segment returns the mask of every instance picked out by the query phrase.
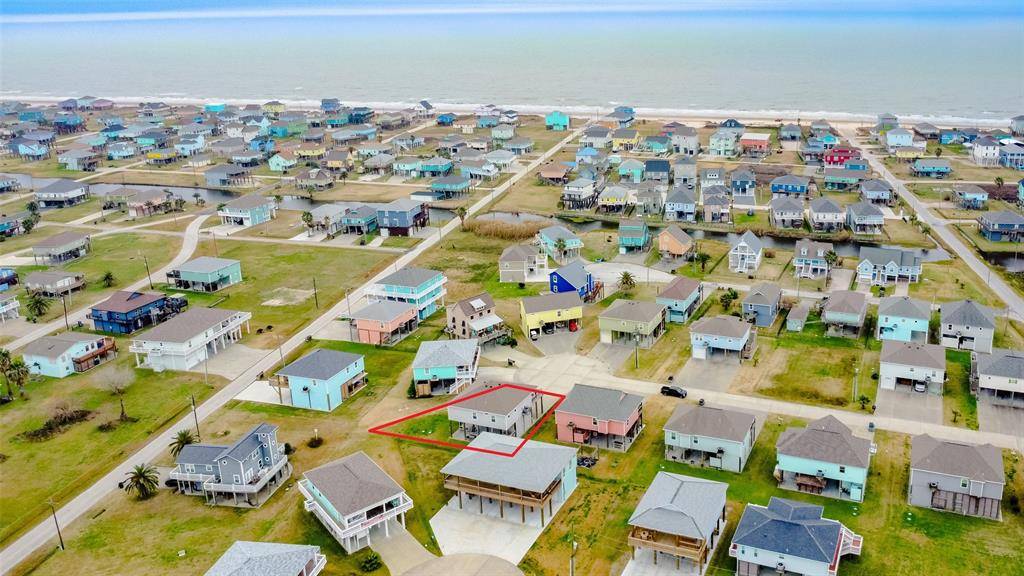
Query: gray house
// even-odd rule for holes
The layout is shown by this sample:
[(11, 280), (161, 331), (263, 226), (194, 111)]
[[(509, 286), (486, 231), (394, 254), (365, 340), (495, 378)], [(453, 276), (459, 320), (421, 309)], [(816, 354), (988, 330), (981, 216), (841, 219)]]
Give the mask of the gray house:
[(940, 319), (940, 342), (942, 346), (949, 348), (971, 350), (988, 353), (992, 351), (994, 334), (996, 325), (994, 311), (972, 300), (963, 300), (943, 303), (941, 307)]
[(32, 250), (34, 262), (38, 264), (46, 264), (50, 265), (59, 264), (83, 257), (89, 252), (91, 246), (90, 235), (74, 232), (63, 232), (44, 239), (33, 245)]
[(321, 573), (326, 564), (326, 556), (320, 552), (320, 546), (262, 542), (236, 541), (203, 576), (316, 576)]
[(752, 287), (742, 302), (743, 316), (748, 320), (752, 319), (755, 325), (761, 327), (771, 326), (777, 316), (780, 307), (782, 291), (778, 285), (766, 282), (762, 282)]
[(705, 466), (740, 473), (746, 465), (756, 438), (756, 421), (754, 416), (744, 412), (705, 405), (679, 404), (664, 426), (665, 459), (686, 461), (693, 465)]
[(971, 386), (979, 398), (979, 402), (984, 401), (991, 404), (1024, 409), (1024, 352), (1001, 348), (993, 348), (992, 354), (976, 352), (972, 354)]
[(804, 214), (804, 210), (802, 201), (796, 198), (785, 196), (780, 196), (771, 200), (769, 205), (770, 209), (769, 215), (770, 223), (777, 228), (800, 228), (803, 226)]
[(453, 437), (470, 441), (483, 432), (488, 432), (522, 438), (545, 412), (544, 395), (534, 391), (532, 386), (497, 385), (487, 383), (472, 386), (456, 397), (455, 402), (447, 407), (447, 415), (451, 424), (457, 427), (453, 433)]
[(912, 445), (908, 500), (911, 505), (997, 520), (1001, 519), (1001, 503), (1005, 481), (1002, 453), (997, 447), (988, 444), (976, 445), (940, 440), (924, 434), (913, 438)]
[(204, 496), (209, 504), (242, 507), (257, 507), (263, 504), (281, 485), (291, 475), (292, 469), (284, 452), (284, 445), (277, 442), (277, 426), (263, 423), (258, 425), (232, 445), (192, 444), (185, 446), (176, 458), (176, 466), (170, 473), (170, 479), (177, 481), (178, 489), (183, 494)]

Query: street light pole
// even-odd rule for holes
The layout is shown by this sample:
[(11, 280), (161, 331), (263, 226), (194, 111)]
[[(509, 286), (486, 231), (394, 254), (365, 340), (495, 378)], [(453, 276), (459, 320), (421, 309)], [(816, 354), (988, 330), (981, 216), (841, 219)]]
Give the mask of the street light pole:
[(63, 307), (63, 313), (66, 326), (66, 330), (70, 330), (69, 320), (68, 318), (66, 300), (66, 296), (63, 294), (61, 294), (61, 299)]
[(49, 499), (47, 502), (51, 509), (52, 515), (56, 528), (57, 533), (59, 540), (61, 550), (66, 550), (65, 545), (63, 540), (61, 531), (59, 523), (56, 514), (54, 503), (52, 499)]

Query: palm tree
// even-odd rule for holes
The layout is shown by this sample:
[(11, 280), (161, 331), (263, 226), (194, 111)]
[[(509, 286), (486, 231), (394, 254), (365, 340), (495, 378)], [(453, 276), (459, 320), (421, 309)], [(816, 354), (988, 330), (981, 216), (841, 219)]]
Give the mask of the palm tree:
[(941, 157), (942, 153), (942, 148), (937, 146), (934, 153), (936, 158), (937, 158)]
[(196, 443), (197, 440), (195, 435), (191, 429), (182, 429), (177, 432), (173, 441), (169, 446), (171, 455), (176, 458), (178, 456), (185, 446)]
[(11, 381), (6, 378), (6, 374), (10, 369), (12, 362), (12, 357), (10, 351), (4, 348), (0, 348), (0, 374), (4, 374), (7, 386), (7, 398), (13, 398), (13, 389)]
[(460, 226), (464, 228), (465, 220), (467, 214), (467, 210), (465, 206), (458, 206), (454, 211), (456, 215), (460, 220)]
[(11, 360), (10, 367), (3, 373), (8, 383), (9, 389), (12, 384), (18, 387), (20, 397), (25, 397), (24, 390), (24, 386), (30, 375), (29, 368), (22, 359)]
[(101, 278), (101, 281), (104, 287), (108, 288), (113, 286), (116, 282), (116, 278), (112, 272), (108, 270), (103, 275)]
[(34, 227), (36, 223), (35, 219), (31, 217), (27, 217), (21, 222), (23, 232), (26, 234), (30, 233)]
[(311, 229), (313, 226), (313, 221), (314, 219), (312, 213), (308, 211), (304, 211), (301, 216), (301, 219), (306, 226)]
[(564, 238), (559, 238), (555, 241), (554, 246), (555, 250), (558, 255), (558, 259), (562, 259), (565, 257), (565, 253), (567, 249), (567, 245)]
[(700, 265), (702, 273), (706, 270), (706, 264), (711, 260), (711, 256), (705, 252), (699, 252), (693, 257)]
[(129, 494), (136, 493), (139, 500), (144, 500), (149, 498), (155, 494), (158, 488), (159, 476), (157, 469), (149, 464), (141, 464), (133, 467), (131, 471), (127, 472), (128, 479), (122, 483), (124, 491)]
[(1004, 184), (1004, 180), (1001, 176), (997, 176), (994, 180), (995, 186), (996, 184), (997, 189), (1001, 189), (1002, 188)]
[(624, 292), (628, 292), (636, 286), (636, 281), (632, 274), (628, 271), (623, 271), (620, 275), (618, 282), (619, 288)]
[(28, 296), (26, 303), (26, 307), (31, 314), (35, 317), (43, 316), (48, 310), (51, 304), (51, 301), (40, 293), (34, 292)]
[(201, 202), (200, 202), (202, 198), (200, 193), (198, 192), (194, 192), (192, 196), (194, 199), (197, 206), (201, 206)]

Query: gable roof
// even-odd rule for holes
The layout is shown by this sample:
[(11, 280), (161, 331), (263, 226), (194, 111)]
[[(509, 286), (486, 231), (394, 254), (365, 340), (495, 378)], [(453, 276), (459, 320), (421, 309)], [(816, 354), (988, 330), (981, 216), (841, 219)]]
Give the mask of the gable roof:
[(499, 258), (499, 262), (523, 262), (534, 259), (539, 255), (540, 251), (537, 246), (526, 244), (509, 245), (505, 248)]
[(625, 422), (641, 408), (644, 400), (642, 396), (614, 389), (576, 383), (557, 410), (557, 412), (564, 412), (586, 416), (602, 420)]
[(119, 313), (126, 313), (166, 298), (167, 296), (161, 293), (132, 291), (117, 291), (104, 301), (92, 306), (92, 310), (96, 310)]
[(287, 376), (317, 380), (328, 380), (359, 360), (362, 356), (357, 354), (321, 348), (313, 351), (281, 368), (276, 374)]
[(568, 291), (523, 298), (521, 302), (524, 311), (529, 314), (533, 313), (577, 307), (582, 305), (582, 301), (576, 291)]
[(557, 269), (553, 272), (575, 288), (580, 288), (586, 285), (591, 273), (586, 271), (585, 266), (582, 260), (577, 259)]
[(658, 295), (659, 298), (673, 299), (678, 300), (683, 300), (690, 297), (695, 291), (699, 289), (701, 285), (700, 281), (681, 276), (676, 276)]
[(104, 337), (97, 335), (84, 333), (66, 332), (39, 338), (27, 344), (24, 350), (25, 355), (41, 356), (45, 358), (54, 359), (58, 358), (78, 343), (101, 340)]
[(715, 438), (737, 442), (742, 442), (750, 431), (755, 422), (755, 417), (745, 412), (703, 405), (680, 403), (664, 426), (665, 430), (686, 434)]
[(320, 552), (319, 546), (262, 542), (236, 541), (228, 549), (205, 574), (205, 576), (293, 576), (301, 573), (306, 564)]
[[(441, 473), (532, 492), (543, 492), (557, 479), (568, 466), (575, 466), (577, 449), (527, 439), (513, 456), (500, 455), (468, 450), (462, 450), (441, 469)], [(470, 443), (470, 447), (512, 454), (520, 444), (521, 439), (487, 432), (483, 432)]]
[(742, 234), (742, 236), (733, 243), (732, 248), (733, 250), (741, 244), (744, 244), (750, 248), (753, 252), (760, 252), (763, 247), (763, 243), (760, 238), (755, 235), (752, 231), (748, 230)]
[(833, 291), (827, 298), (823, 308), (823, 312), (862, 314), (866, 311), (867, 305), (867, 300), (865, 295), (859, 292), (846, 290)]
[(88, 240), (91, 236), (82, 233), (69, 231), (60, 233), (43, 239), (33, 245), (33, 250), (38, 249), (43, 250), (62, 247), (70, 244), (82, 242)]
[(830, 198), (820, 197), (810, 201), (809, 206), (812, 213), (826, 214), (827, 213), (843, 213), (844, 209), (836, 202)]
[(178, 267), (178, 272), (188, 272), (202, 274), (212, 273), (233, 265), (239, 263), (238, 260), (206, 256), (200, 256), (184, 263)]
[(626, 321), (647, 323), (663, 315), (667, 306), (655, 302), (618, 299), (613, 302), (607, 309), (600, 313), (599, 318), (604, 319), (622, 320)]
[(993, 376), (1017, 379), (1024, 379), (1024, 352), (1000, 348), (994, 348), (991, 354), (978, 353), (976, 357), (977, 371), (980, 375)]
[(415, 288), (435, 278), (442, 273), (435, 270), (416, 267), (405, 267), (387, 276), (379, 281), (380, 285), (391, 285)]
[(808, 424), (806, 428), (788, 428), (780, 434), (776, 446), (777, 452), (781, 454), (844, 465), (851, 465), (866, 469), (870, 462), (870, 441), (853, 435), (850, 429), (831, 414)]
[(976, 445), (936, 439), (926, 434), (913, 437), (911, 447), (911, 469), (933, 472), (980, 481), (1004, 484), (1005, 480), (1002, 453), (1000, 449), (989, 444)]
[(552, 225), (540, 230), (540, 234), (547, 238), (553, 242), (557, 241), (559, 239), (565, 239), (566, 241), (573, 240), (579, 240), (579, 238), (572, 232), (563, 226), (559, 225)]
[(726, 494), (729, 484), (659, 471), (639, 502), (628, 522), (629, 525), (681, 536), (708, 541), (714, 533), (726, 503)]
[(929, 303), (918, 299), (911, 298), (908, 296), (889, 296), (881, 299), (878, 306), (878, 312), (879, 316), (886, 315), (905, 318), (929, 320), (931, 316), (931, 308)]
[(822, 518), (823, 507), (780, 498), (772, 496), (767, 507), (751, 504), (747, 505), (731, 541), (735, 545), (748, 546), (830, 565), (837, 553), (842, 533), (842, 525), (836, 521)]
[[(478, 383), (468, 388), (456, 397), (454, 407), (501, 415), (508, 415), (514, 410), (527, 398), (536, 393), (518, 388), (506, 387), (490, 383)], [(520, 386), (533, 389), (535, 387), (528, 385)]]
[(796, 212), (803, 213), (803, 203), (798, 199), (788, 196), (779, 196), (779, 197), (772, 199), (769, 204), (770, 208), (773, 212)]
[(305, 472), (304, 476), (328, 501), (342, 516), (353, 514), (382, 502), (390, 500), (406, 491), (362, 450), (329, 463)]
[(469, 365), (473, 364), (477, 354), (478, 346), (478, 339), (446, 340), (424, 341), (420, 344), (413, 362), (413, 368), (422, 368), (427, 369), (432, 368)]
[(190, 307), (189, 309), (156, 326), (138, 337), (138, 341), (183, 343), (213, 327), (231, 318), (240, 312), (234, 310), (202, 307)]
[(859, 253), (859, 257), (861, 261), (866, 261), (875, 266), (884, 266), (890, 263), (893, 263), (901, 267), (914, 267), (919, 266), (921, 262), (921, 258), (915, 251), (896, 248), (885, 248), (870, 246), (862, 246)]
[(370, 304), (351, 314), (352, 319), (357, 320), (364, 320), (384, 322), (389, 322), (409, 311), (416, 309), (416, 305), (408, 302), (385, 300), (381, 300)]
[(782, 288), (776, 284), (766, 282), (762, 282), (752, 286), (747, 295), (743, 300), (743, 304), (764, 305), (774, 305), (778, 304), (782, 294)]
[(702, 334), (732, 338), (740, 338), (746, 336), (749, 332), (751, 328), (750, 324), (737, 317), (728, 315), (719, 315), (712, 317), (704, 317), (691, 325), (691, 333)]

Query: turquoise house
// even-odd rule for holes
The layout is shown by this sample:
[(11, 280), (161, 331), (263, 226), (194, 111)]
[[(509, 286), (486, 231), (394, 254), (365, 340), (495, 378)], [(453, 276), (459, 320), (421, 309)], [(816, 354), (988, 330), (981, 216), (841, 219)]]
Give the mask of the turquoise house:
[(680, 276), (676, 276), (656, 297), (656, 303), (666, 306), (666, 318), (667, 322), (685, 323), (700, 304), (702, 289), (700, 281)]
[(412, 380), (416, 388), (416, 395), (420, 397), (459, 393), (475, 380), (480, 354), (480, 350), (477, 338), (468, 339), (425, 341), (421, 343), (412, 364)]
[(413, 267), (406, 267), (386, 277), (369, 287), (366, 291), (366, 298), (371, 303), (383, 301), (393, 301), (411, 303), (417, 307), (418, 319), (422, 321), (444, 306), (445, 285), (448, 280), (441, 272), (429, 269)]
[(54, 378), (63, 378), (77, 373), (86, 371), (116, 356), (116, 345), (113, 339), (109, 337), (83, 333), (66, 332), (55, 335), (43, 337), (28, 344), (24, 350), (23, 359), (31, 374), (38, 374)]
[(283, 155), (279, 153), (271, 157), (268, 162), (268, 166), (271, 171), (278, 172), (285, 172), (293, 168), (298, 164), (293, 154)]
[(419, 166), (419, 170), (423, 175), (432, 176), (444, 176), (450, 173), (453, 167), (453, 163), (450, 159), (437, 156), (431, 158), (422, 160)]
[(824, 496), (860, 502), (863, 501), (870, 459), (871, 441), (853, 435), (850, 429), (833, 416), (829, 415), (808, 424), (807, 428), (789, 428), (781, 433), (776, 443), (777, 457), (775, 476), (782, 488), (814, 493)]
[(876, 333), (876, 338), (880, 340), (891, 340), (912, 343), (927, 343), (931, 310), (928, 302), (903, 296), (882, 297), (878, 307), (878, 319)]
[(646, 222), (635, 220), (621, 220), (619, 226), (618, 234), (619, 240), (619, 254), (625, 254), (631, 252), (645, 250), (649, 247), (651, 240), (651, 234)]
[(645, 170), (645, 165), (642, 161), (632, 158), (623, 161), (619, 166), (618, 173), (621, 181), (630, 181), (636, 183), (643, 181)]
[(226, 103), (208, 103), (204, 105), (204, 110), (209, 113), (218, 113), (222, 112), (226, 110)]
[(557, 131), (567, 131), (570, 127), (570, 117), (565, 113), (556, 110), (551, 112), (545, 116), (545, 125), (548, 130)]
[[(559, 225), (554, 225), (543, 229), (537, 233), (541, 247), (545, 253), (552, 257), (557, 262), (563, 262), (571, 260), (578, 257), (583, 247), (583, 241), (571, 231), (564, 227)], [(564, 241), (564, 248), (560, 251), (558, 247), (559, 240)]]
[(329, 412), (363, 388), (366, 381), (364, 357), (361, 355), (326, 349), (317, 349), (284, 367), (275, 374), (278, 390), (289, 389), (288, 399), (291, 405), (295, 407)]
[(451, 175), (436, 179), (430, 183), (430, 187), (431, 191), (442, 193), (446, 198), (454, 194), (463, 193), (469, 190), (471, 181), (468, 176), (458, 175)]
[(242, 281), (241, 263), (237, 260), (213, 257), (203, 256), (194, 259), (167, 273), (168, 282), (176, 289), (204, 292), (214, 292)]

